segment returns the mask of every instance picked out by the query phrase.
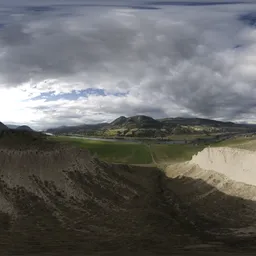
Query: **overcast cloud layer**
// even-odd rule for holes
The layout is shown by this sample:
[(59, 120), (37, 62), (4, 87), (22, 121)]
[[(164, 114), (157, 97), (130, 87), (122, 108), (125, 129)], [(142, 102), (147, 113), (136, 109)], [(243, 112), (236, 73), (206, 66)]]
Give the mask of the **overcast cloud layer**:
[(139, 114), (149, 115), (158, 118), (170, 116), (194, 116), (236, 121), (256, 122), (256, 5), (239, 1), (208, 1), (164, 2), (114, 1), (110, 2), (102, 1), (69, 1), (65, 0), (45, 1), (43, 6), (36, 1), (16, 1), (12, 0), (0, 4), (0, 121), (7, 123), (26, 123), (35, 128), (43, 128), (67, 124), (94, 123), (112, 120), (121, 115), (129, 116)]

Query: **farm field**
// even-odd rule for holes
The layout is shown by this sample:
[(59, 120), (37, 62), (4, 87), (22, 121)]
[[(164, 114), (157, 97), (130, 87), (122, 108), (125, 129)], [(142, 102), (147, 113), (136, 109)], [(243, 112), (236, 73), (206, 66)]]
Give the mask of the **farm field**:
[(93, 140), (81, 138), (73, 138), (65, 136), (58, 136), (49, 138), (52, 140), (59, 141), (63, 143), (68, 143), (78, 147), (85, 148), (89, 150), (91, 154), (97, 157), (101, 160), (109, 162), (118, 163), (133, 164), (148, 165), (166, 163), (175, 161), (179, 161), (190, 160), (193, 155), (199, 151), (203, 149), (203, 146), (183, 145), (163, 144), (156, 144), (152, 143), (148, 144), (143, 144), (131, 142), (111, 142), (107, 141)]

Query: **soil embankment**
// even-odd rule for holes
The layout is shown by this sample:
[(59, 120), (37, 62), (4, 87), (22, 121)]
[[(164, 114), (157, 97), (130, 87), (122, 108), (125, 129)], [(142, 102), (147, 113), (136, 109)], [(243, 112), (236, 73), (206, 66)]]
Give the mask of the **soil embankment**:
[(253, 245), (256, 235), (256, 196), (255, 153), (250, 151), (232, 148), (206, 148), (193, 157), (190, 162), (182, 163), (169, 166), (166, 171), (167, 175), (170, 179), (172, 190), (188, 208), (193, 209), (200, 215), (205, 217), (212, 224), (208, 226), (208, 232), (216, 237), (216, 239), (225, 243), (233, 243), (237, 245), (248, 243), (248, 248)]
[(256, 152), (251, 151), (243, 149), (229, 148), (228, 147), (212, 148), (208, 147), (196, 155), (192, 157), (191, 163), (197, 165), (201, 168), (207, 170), (213, 170), (219, 173), (223, 174), (230, 179), (238, 182), (242, 182), (247, 184), (256, 186)]
[(102, 162), (90, 155), (86, 150), (70, 147), (66, 145), (50, 143), (38, 140), (36, 144), (33, 139), (26, 142), (8, 135), (0, 144), (0, 255), (8, 255), (51, 252), (69, 255), (76, 252), (86, 252), (86, 255), (99, 254), (121, 250), (128, 251), (142, 251), (147, 254), (151, 252), (156, 254), (189, 244), (200, 243), (201, 239), (194, 231), (189, 219), (179, 221), (178, 209), (172, 199), (175, 195), (164, 190), (165, 175), (156, 168), (121, 165), (114, 165)]
[[(221, 251), (234, 249), (234, 245), (248, 249), (254, 245), (252, 224), (256, 221), (254, 196), (256, 187), (240, 183), (233, 183), (222, 174), (211, 171), (206, 171), (193, 164), (189, 163), (170, 166), (167, 171), (167, 176), (157, 168), (132, 166), (104, 163), (93, 157), (85, 150), (80, 149), (35, 138), (29, 139), (8, 134), (0, 137), (0, 255), (13, 255), (17, 254), (26, 255), (33, 253), (40, 256), (44, 253), (56, 253), (52, 255), (103, 255), (107, 253), (138, 253), (142, 255), (167, 255), (186, 248), (193, 251), (194, 246), (210, 245), (217, 242), (221, 243)], [(241, 238), (240, 232), (248, 232)]]

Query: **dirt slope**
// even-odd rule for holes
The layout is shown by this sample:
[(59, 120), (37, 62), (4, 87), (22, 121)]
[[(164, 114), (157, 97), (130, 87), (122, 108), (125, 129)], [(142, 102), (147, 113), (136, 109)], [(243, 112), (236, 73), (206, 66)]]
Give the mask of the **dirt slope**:
[(173, 217), (176, 206), (172, 200), (173, 194), (168, 192), (164, 193), (163, 186), (165, 178), (162, 172), (155, 168), (131, 167), (123, 165), (112, 165), (104, 163), (90, 156), (87, 151), (56, 144), (39, 143), (36, 148), (32, 143), (29, 147), (23, 143), (9, 144), (4, 139), (5, 144), (0, 144), (0, 245), (1, 255), (18, 253), (25, 254), (33, 252), (73, 252), (102, 253), (123, 249), (152, 252), (168, 251), (180, 245), (199, 243), (200, 239), (193, 229), (189, 220), (179, 221), (177, 216)]
[(256, 168), (255, 170), (256, 162), (256, 152), (251, 151), (243, 149), (223, 147), (215, 148), (208, 147), (203, 150), (196, 155), (192, 157), (191, 163), (199, 166), (203, 169), (209, 170), (213, 170), (219, 173), (223, 174), (232, 180), (245, 183), (251, 185), (256, 185)]
[[(92, 157), (87, 151), (54, 143), (50, 143), (41, 138), (27, 137), (24, 143), (24, 137), (9, 135), (0, 137), (0, 255), (35, 255), (40, 256), (45, 255), (106, 255), (136, 253), (140, 255), (168, 255), (192, 246), (210, 245), (214, 242), (221, 242), (221, 250), (232, 250), (234, 245), (254, 245), (248, 237), (237, 243), (237, 236), (230, 228), (245, 228), (255, 221), (256, 217), (254, 203), (251, 194), (246, 197), (241, 190), (237, 195), (226, 194), (230, 187), (228, 181), (223, 189), (220, 185), (220, 180), (214, 181), (209, 185), (209, 177), (203, 180), (202, 171), (190, 165), (172, 166), (167, 178), (164, 173), (155, 168), (107, 164)], [(254, 195), (254, 188), (247, 185), (250, 190)], [(202, 180), (196, 179), (198, 174)], [(221, 183), (223, 177), (219, 176)]]
[[(232, 148), (206, 148), (193, 157), (190, 162), (171, 165), (167, 168), (166, 173), (170, 180), (173, 192), (191, 209), (195, 209), (198, 214), (208, 219), (213, 225), (209, 225), (208, 229), (208, 233), (212, 234), (222, 241), (229, 243), (233, 243), (238, 240), (242, 243), (254, 243), (256, 235), (256, 185), (255, 178), (255, 153), (250, 151)], [(236, 242), (237, 246), (240, 243)]]

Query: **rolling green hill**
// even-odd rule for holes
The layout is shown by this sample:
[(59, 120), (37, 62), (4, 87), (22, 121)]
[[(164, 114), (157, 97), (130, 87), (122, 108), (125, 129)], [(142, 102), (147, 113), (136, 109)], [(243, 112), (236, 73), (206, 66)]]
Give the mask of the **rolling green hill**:
[(139, 116), (135, 116), (127, 118), (122, 116), (110, 123), (110, 128), (127, 128), (125, 129), (140, 128), (148, 129), (152, 128), (159, 129), (163, 127), (163, 123), (160, 121), (156, 120), (151, 117), (146, 116), (142, 115), (137, 115)]

